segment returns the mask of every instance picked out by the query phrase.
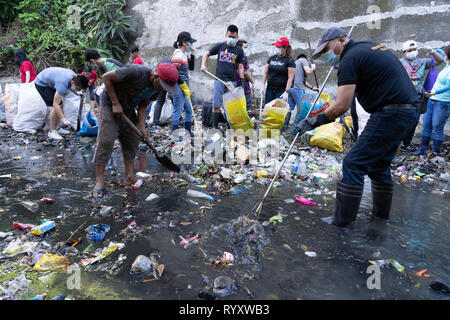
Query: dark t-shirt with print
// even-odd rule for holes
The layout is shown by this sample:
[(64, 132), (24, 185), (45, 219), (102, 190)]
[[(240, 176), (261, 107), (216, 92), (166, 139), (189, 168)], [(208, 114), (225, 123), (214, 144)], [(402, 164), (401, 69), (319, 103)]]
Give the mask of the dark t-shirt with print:
[(384, 107), (391, 104), (414, 104), (418, 103), (418, 96), (414, 87), (405, 69), (399, 60), (386, 46), (372, 42), (355, 42), (350, 40), (347, 44), (341, 57), (338, 69), (338, 86), (351, 85), (356, 85), (355, 93), (358, 100), (365, 111), (371, 114), (379, 111)]
[(267, 88), (271, 90), (285, 90), (288, 79), (288, 68), (294, 68), (296, 67), (294, 59), (291, 57), (281, 57), (278, 55), (274, 55), (268, 59), (267, 63), (269, 66)]
[(155, 89), (150, 81), (150, 78), (152, 70), (150, 68), (140, 65), (128, 65), (126, 66), (115, 70), (115, 74), (117, 80), (114, 84), (117, 96), (121, 104), (124, 109), (133, 109), (141, 102), (150, 99), (155, 100), (159, 92)]
[(238, 64), (242, 64), (244, 55), (242, 48), (235, 46), (233, 47), (229, 46), (225, 43), (219, 43), (210, 49), (209, 53), (211, 56), (218, 55), (216, 74), (218, 78), (224, 81), (235, 81), (236, 73), (238, 68)]

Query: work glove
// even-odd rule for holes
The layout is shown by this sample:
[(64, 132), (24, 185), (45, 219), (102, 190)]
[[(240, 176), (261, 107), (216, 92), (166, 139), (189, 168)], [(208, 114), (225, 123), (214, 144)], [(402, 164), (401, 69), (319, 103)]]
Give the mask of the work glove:
[(288, 101), (289, 94), (286, 90), (281, 96), (280, 99), (285, 100), (283, 101)]
[(180, 84), (180, 86), (182, 90), (185, 95), (185, 96), (189, 98), (191, 95), (190, 89), (189, 88), (186, 83), (187, 82), (182, 82), (184, 83)]
[(304, 133), (314, 129), (325, 124), (332, 122), (325, 114), (324, 112), (323, 112), (313, 117), (305, 119), (299, 122), (294, 128), (294, 134), (297, 134), (299, 131), (301, 136)]
[(316, 69), (316, 64), (311, 64), (311, 68), (314, 72)]
[(424, 53), (431, 54), (435, 51), (429, 46), (425, 46), (424, 48), (423, 46), (423, 50), (426, 52)]
[(426, 92), (424, 94), (427, 99), (428, 98), (436, 94), (436, 91), (434, 90), (430, 90), (432, 91)]

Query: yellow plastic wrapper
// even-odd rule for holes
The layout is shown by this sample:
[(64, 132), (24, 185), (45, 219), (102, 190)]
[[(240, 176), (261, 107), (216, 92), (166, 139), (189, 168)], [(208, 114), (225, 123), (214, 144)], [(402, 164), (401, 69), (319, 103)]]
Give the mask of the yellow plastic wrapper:
[(69, 265), (69, 261), (67, 257), (57, 255), (49, 254), (44, 254), (39, 261), (35, 264), (33, 268), (34, 270), (47, 271), (51, 270), (52, 271), (63, 271), (67, 270)]
[[(342, 141), (346, 131), (345, 126), (337, 121), (318, 127), (315, 135), (311, 138), (310, 143), (311, 146), (316, 146), (320, 148), (327, 149), (331, 151), (343, 152), (343, 146)], [(346, 116), (345, 120), (349, 128), (352, 126), (352, 120), (351, 116)]]
[(241, 129), (245, 131), (253, 129), (253, 125), (248, 115), (247, 110), (244, 91), (242, 87), (236, 87), (232, 92), (228, 92), (223, 95), (223, 101), (226, 117), (229, 124), (233, 130)]
[(263, 120), (261, 129), (266, 130), (279, 129), (283, 126), (287, 112), (288, 112), (289, 107), (288, 103), (281, 99), (276, 99), (266, 104), (262, 116), (262, 120)]

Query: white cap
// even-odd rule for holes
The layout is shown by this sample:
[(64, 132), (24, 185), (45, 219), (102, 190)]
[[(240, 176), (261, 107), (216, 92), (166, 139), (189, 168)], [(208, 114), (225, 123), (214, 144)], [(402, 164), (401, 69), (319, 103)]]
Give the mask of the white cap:
[(413, 48), (417, 49), (417, 45), (415, 41), (411, 40), (409, 40), (404, 43), (403, 42), (402, 50), (405, 51), (409, 49)]

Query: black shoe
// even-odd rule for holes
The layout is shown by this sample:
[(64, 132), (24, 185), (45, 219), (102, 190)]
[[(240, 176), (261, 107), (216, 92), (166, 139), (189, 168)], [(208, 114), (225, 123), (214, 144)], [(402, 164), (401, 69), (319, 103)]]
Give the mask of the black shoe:
[(356, 218), (360, 204), (363, 192), (364, 186), (359, 186), (347, 185), (341, 182), (339, 182), (337, 186), (335, 211), (333, 220), (331, 224), (341, 227), (345, 227), (349, 225)]
[(394, 185), (393, 183), (383, 183), (371, 180), (372, 187), (372, 191), (373, 207), (372, 211), (370, 214), (375, 217), (382, 219), (389, 219), (389, 215), (391, 207), (393, 195)]
[(405, 152), (413, 152), (417, 149), (412, 145), (407, 145), (409, 146), (401, 145), (400, 147), (400, 151)]

